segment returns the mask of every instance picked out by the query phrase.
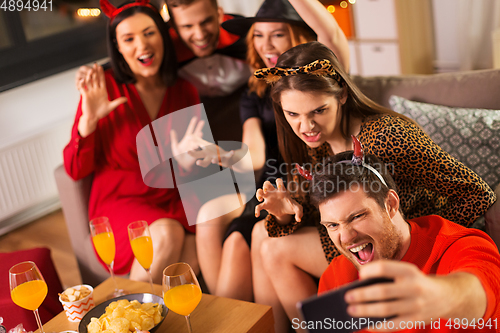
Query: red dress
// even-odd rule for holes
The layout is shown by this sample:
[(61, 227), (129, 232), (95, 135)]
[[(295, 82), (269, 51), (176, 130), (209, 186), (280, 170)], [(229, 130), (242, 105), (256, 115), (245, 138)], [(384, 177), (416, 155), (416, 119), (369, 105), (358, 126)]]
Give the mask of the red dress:
[[(129, 272), (134, 258), (129, 242), (126, 226), (133, 221), (146, 220), (149, 224), (161, 218), (170, 218), (179, 221), (188, 232), (195, 232), (195, 226), (189, 226), (176, 188), (161, 189), (148, 187), (143, 181), (140, 170), (136, 145), (136, 136), (141, 129), (152, 122), (134, 85), (116, 83), (112, 71), (108, 70), (105, 75), (109, 101), (125, 95), (128, 99), (127, 103), (120, 105), (106, 117), (100, 120), (95, 131), (84, 139), (80, 136), (77, 129), (79, 119), (82, 113), (80, 100), (70, 140), (64, 150), (64, 163), (67, 173), (76, 181), (94, 172), (94, 176), (89, 201), (89, 219), (101, 216), (108, 216), (114, 233), (117, 250), (113, 270), (118, 274), (125, 274)], [(194, 87), (186, 81), (179, 79), (174, 86), (167, 88), (157, 119), (170, 113), (199, 103), (198, 93)], [(165, 147), (170, 148), (170, 142), (165, 142)]]

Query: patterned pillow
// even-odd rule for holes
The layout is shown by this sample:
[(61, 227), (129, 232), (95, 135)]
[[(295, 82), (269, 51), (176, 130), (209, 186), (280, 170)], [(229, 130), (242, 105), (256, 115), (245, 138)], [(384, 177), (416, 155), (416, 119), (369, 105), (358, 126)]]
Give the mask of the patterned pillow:
[(393, 110), (414, 119), (439, 146), (474, 171), (490, 185), (494, 189), (500, 182), (500, 110), (456, 108), (411, 101), (398, 96), (391, 96), (389, 103)]

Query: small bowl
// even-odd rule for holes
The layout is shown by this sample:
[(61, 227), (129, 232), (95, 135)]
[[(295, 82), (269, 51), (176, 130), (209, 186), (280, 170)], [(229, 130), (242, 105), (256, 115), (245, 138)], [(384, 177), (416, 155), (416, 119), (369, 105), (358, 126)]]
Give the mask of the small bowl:
[(89, 312), (94, 306), (93, 295), (93, 288), (89, 285), (78, 285), (76, 286), (70, 287), (76, 290), (80, 290), (83, 286), (90, 290), (90, 294), (86, 297), (82, 299), (74, 301), (63, 301), (60, 295), (59, 300), (63, 306), (68, 320), (72, 322), (77, 322), (81, 321), (85, 314)]
[(120, 296), (106, 301), (96, 306), (89, 311), (83, 318), (80, 322), (78, 329), (78, 333), (87, 333), (87, 327), (90, 322), (92, 317), (98, 318), (104, 313), (107, 306), (113, 302), (123, 299), (126, 299), (130, 301), (135, 300), (139, 301), (141, 303), (149, 303), (147, 302), (162, 304), (162, 318), (159, 323), (149, 330), (150, 333), (154, 333), (163, 322), (168, 312), (168, 308), (165, 306), (163, 298), (159, 296), (149, 293), (138, 293), (136, 294), (132, 294)]

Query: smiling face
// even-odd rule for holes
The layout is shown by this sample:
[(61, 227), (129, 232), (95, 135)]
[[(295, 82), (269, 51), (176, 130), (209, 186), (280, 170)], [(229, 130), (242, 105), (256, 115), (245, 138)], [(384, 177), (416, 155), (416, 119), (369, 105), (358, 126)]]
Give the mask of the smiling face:
[[(321, 93), (308, 92), (304, 92), (296, 90), (286, 90), (281, 93), (280, 99), (285, 118), (290, 125), (295, 134), (310, 147), (314, 148), (318, 147), (326, 141), (329, 141), (340, 135), (340, 129), (341, 109), (338, 101), (333, 95)], [(346, 102), (343, 99), (342, 103)]]
[(144, 13), (137, 13), (120, 22), (116, 28), (116, 37), (118, 50), (122, 55), (136, 78), (145, 77), (143, 78), (157, 76), (163, 60), (164, 52), (164, 46), (162, 37), (153, 19)]
[(221, 7), (216, 8), (209, 0), (198, 0), (189, 5), (183, 5), (170, 8), (171, 13), (178, 33), (180, 37), (189, 49), (198, 57), (206, 57), (211, 55), (217, 48), (219, 37), (219, 31), (223, 18), (223, 11)]
[(288, 50), (293, 46), (290, 33), (287, 24), (280, 22), (256, 22), (254, 25), (253, 42), (255, 49), (267, 67), (275, 67), (277, 60), (280, 55)]
[[(405, 242), (401, 231), (396, 227), (387, 210), (382, 208), (373, 198), (369, 198), (363, 190), (362, 185), (352, 187), (349, 191), (342, 192), (325, 201), (319, 205), (321, 217), (321, 222), (326, 228), (330, 237), (339, 251), (351, 261), (358, 270), (361, 266), (374, 260), (387, 259), (400, 260), (404, 254)], [(389, 200), (387, 205), (391, 205)]]

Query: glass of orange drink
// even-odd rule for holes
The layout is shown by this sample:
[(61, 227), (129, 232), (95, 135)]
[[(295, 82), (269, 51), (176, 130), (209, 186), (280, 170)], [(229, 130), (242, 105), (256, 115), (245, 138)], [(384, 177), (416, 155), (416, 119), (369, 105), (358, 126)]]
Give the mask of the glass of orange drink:
[(130, 242), (134, 255), (141, 266), (145, 269), (148, 274), (150, 282), (151, 289), (153, 294), (155, 294), (153, 286), (151, 271), (151, 267), (153, 259), (153, 247), (152, 240), (148, 225), (146, 221), (136, 221), (129, 224), (127, 228)]
[(187, 323), (189, 333), (192, 333), (192, 329), (190, 319), (190, 315), (192, 312), (198, 305), (202, 297), (202, 292), (196, 277), (191, 267), (186, 263), (175, 263), (165, 268), (163, 272), (163, 296), (165, 304), (172, 311), (181, 315), (185, 316)]
[(34, 262), (26, 261), (15, 265), (9, 269), (9, 278), (11, 294), (11, 297), (14, 303), (23, 308), (34, 312), (35, 316), (40, 332), (43, 333), (43, 327), (39, 316), (38, 309), (45, 299), (48, 292), (47, 284), (45, 282), (39, 270)]
[(114, 235), (107, 217), (98, 217), (91, 220), (89, 224), (92, 238), (93, 244), (98, 255), (107, 266), (115, 285), (115, 291), (107, 297), (110, 298), (121, 296), (126, 294), (124, 290), (119, 289), (114, 275), (113, 266), (116, 252)]

